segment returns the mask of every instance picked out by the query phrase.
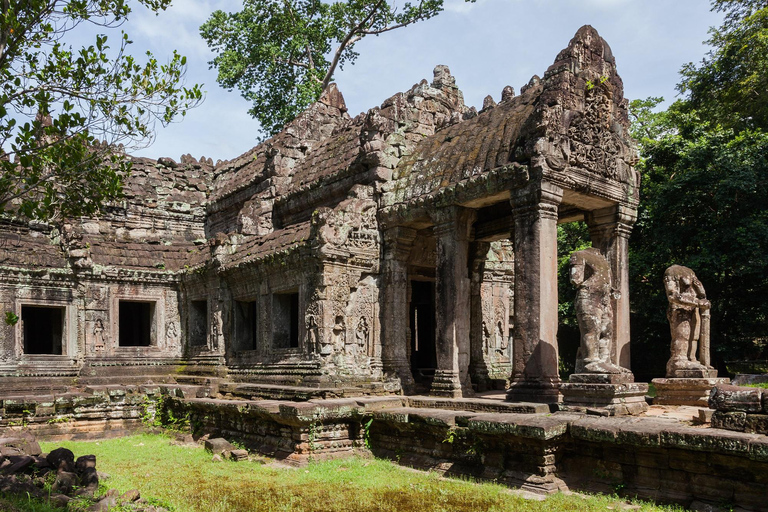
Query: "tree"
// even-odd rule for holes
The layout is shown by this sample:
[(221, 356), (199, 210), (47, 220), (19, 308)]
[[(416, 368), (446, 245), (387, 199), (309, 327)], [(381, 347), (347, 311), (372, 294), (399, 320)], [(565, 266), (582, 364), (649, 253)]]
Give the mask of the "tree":
[(260, 121), (264, 134), (273, 135), (316, 100), (331, 81), (337, 67), (354, 62), (358, 55), (354, 50), (355, 44), (366, 36), (382, 34), (435, 16), (443, 10), (443, 0), (419, 0), (416, 5), (406, 2), (399, 11), (395, 4), (382, 0), (338, 0), (332, 3), (320, 0), (245, 0), (243, 10), (235, 13), (214, 12), (199, 31), (216, 55), (210, 64), (218, 70), (218, 83), (228, 89), (238, 88), (244, 98), (253, 103), (249, 113)]
[(768, 0), (714, 0), (712, 9), (725, 13), (724, 23), (718, 28), (711, 28), (708, 42), (714, 48), (698, 66), (691, 63), (684, 66), (681, 73), (683, 79), (678, 86), (679, 91), (688, 95), (685, 107), (699, 112), (702, 121), (740, 130), (752, 128), (768, 129), (768, 30)]
[[(108, 28), (118, 27), (131, 12), (129, 0), (0, 0), (0, 185), (0, 213), (47, 220), (94, 213), (103, 203), (120, 196), (122, 175), (130, 171), (130, 162), (121, 155), (120, 144), (137, 145), (151, 141), (155, 122), (169, 123), (200, 102), (203, 94), (198, 86), (184, 88), (185, 58), (175, 52), (166, 64), (159, 63), (148, 51), (143, 64), (125, 52), (131, 42), (124, 32), (117, 49), (110, 49), (105, 35), (97, 35), (93, 45), (76, 49), (64, 42), (66, 34), (85, 22)], [(139, 0), (142, 4), (156, 11), (167, 8), (171, 0)]]
[(633, 356), (634, 366), (644, 368), (656, 376), (663, 372), (670, 335), (664, 313), (667, 303), (662, 284), (663, 271), (674, 262), (693, 268), (703, 283), (712, 302), (712, 336), (715, 358), (720, 361), (766, 357), (768, 346), (768, 275), (764, 272), (768, 264), (768, 129), (768, 92), (755, 90), (755, 83), (766, 80), (768, 54), (756, 47), (740, 47), (757, 38), (759, 45), (768, 35), (767, 29), (758, 27), (768, 19), (768, 2), (751, 0), (714, 0), (713, 8), (726, 12), (724, 25), (711, 31), (714, 49), (699, 67), (689, 64), (683, 68), (680, 89), (687, 95), (662, 112), (652, 112), (659, 99), (632, 102), (633, 134), (640, 142), (642, 182), (639, 216), (630, 244)]

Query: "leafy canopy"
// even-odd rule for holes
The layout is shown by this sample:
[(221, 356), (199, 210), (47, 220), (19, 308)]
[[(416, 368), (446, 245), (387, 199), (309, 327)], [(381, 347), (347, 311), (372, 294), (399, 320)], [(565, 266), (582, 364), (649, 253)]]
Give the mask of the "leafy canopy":
[[(198, 104), (203, 97), (199, 86), (183, 87), (186, 59), (175, 52), (167, 63), (161, 63), (148, 52), (141, 62), (125, 52), (132, 41), (123, 32), (116, 48), (109, 48), (107, 35), (97, 35), (93, 45), (76, 49), (64, 42), (66, 34), (85, 22), (109, 29), (119, 26), (132, 11), (128, 0), (0, 0), (0, 193), (0, 213), (47, 220), (94, 213), (102, 203), (120, 196), (122, 175), (130, 171), (130, 164), (121, 154), (118, 144), (141, 145), (152, 141), (155, 123), (167, 124)], [(171, 0), (139, 0), (141, 4), (155, 11), (167, 8)]]
[(681, 72), (682, 80), (678, 87), (681, 92), (688, 95), (686, 108), (699, 111), (702, 121), (734, 128), (738, 130), (752, 128), (768, 129), (768, 40), (768, 0), (714, 0), (712, 9), (726, 14), (721, 27), (710, 29), (710, 39), (706, 42), (714, 48), (698, 66), (691, 63), (684, 66)]
[(662, 284), (663, 271), (674, 262), (691, 267), (701, 279), (712, 302), (712, 347), (719, 360), (765, 357), (768, 346), (768, 275), (764, 272), (768, 264), (768, 93), (768, 55), (763, 46), (768, 40), (768, 2), (753, 0), (715, 0), (712, 8), (726, 13), (723, 25), (711, 31), (714, 49), (699, 67), (689, 64), (683, 67), (680, 88), (687, 95), (662, 112), (653, 112), (660, 98), (632, 102), (633, 135), (640, 141), (642, 181), (639, 217), (630, 244), (632, 301), (633, 357), (644, 366), (662, 371), (669, 339), (665, 315), (666, 299)]
[(209, 63), (218, 70), (218, 83), (229, 90), (238, 88), (244, 98), (253, 103), (249, 113), (261, 123), (262, 131), (268, 135), (275, 134), (318, 98), (331, 81), (336, 68), (355, 61), (359, 54), (354, 49), (355, 44), (366, 36), (377, 35), (434, 17), (443, 10), (443, 0), (420, 0), (415, 3), (405, 2), (400, 9), (394, 3), (383, 0), (338, 0), (334, 2), (319, 0), (245, 0), (242, 11), (234, 13), (216, 11), (200, 28), (201, 35), (217, 56)]

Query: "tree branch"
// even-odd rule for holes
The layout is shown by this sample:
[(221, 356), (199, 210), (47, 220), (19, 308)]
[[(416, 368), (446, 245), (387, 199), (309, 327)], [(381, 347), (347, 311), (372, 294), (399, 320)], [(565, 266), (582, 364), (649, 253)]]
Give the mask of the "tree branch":
[(322, 82), (323, 91), (327, 88), (343, 53), (346, 48), (354, 44), (361, 39), (364, 34), (363, 29), (385, 2), (385, 0), (379, 0), (363, 20), (356, 25), (349, 31), (336, 50), (330, 66)]

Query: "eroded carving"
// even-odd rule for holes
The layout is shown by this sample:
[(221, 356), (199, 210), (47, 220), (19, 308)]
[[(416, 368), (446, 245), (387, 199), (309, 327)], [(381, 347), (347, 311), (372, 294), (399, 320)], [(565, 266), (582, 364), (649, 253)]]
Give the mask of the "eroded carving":
[(704, 287), (690, 268), (679, 265), (672, 265), (665, 271), (664, 278), (665, 289), (669, 304), (667, 311), (671, 334), (671, 353), (666, 369), (668, 377), (704, 377), (717, 376), (710, 364), (710, 331), (709, 324), (711, 303), (707, 300)]
[(613, 315), (612, 300), (619, 297), (611, 286), (611, 269), (608, 261), (595, 247), (573, 252), (570, 259), (570, 281), (577, 289), (575, 306), (581, 337), (581, 341), (575, 368), (576, 373), (615, 374), (628, 373), (630, 371), (611, 362), (611, 352), (613, 341)]

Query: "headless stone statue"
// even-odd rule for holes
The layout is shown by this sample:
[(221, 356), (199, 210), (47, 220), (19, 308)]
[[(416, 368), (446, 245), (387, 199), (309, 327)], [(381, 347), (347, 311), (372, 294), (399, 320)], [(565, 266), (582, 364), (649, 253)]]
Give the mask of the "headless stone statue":
[(595, 247), (573, 252), (570, 261), (571, 266), (570, 277), (571, 283), (577, 287), (575, 306), (581, 337), (581, 341), (575, 368), (576, 374), (630, 374), (629, 370), (612, 363), (611, 358), (613, 323), (612, 293), (610, 264)]
[(703, 286), (691, 269), (680, 265), (673, 265), (667, 269), (664, 275), (665, 288), (669, 304), (667, 311), (667, 317), (670, 323), (671, 337), (671, 355), (666, 367), (666, 377), (671, 378), (693, 378), (716, 377), (716, 372), (710, 364), (709, 343), (709, 323), (710, 303), (707, 299)]

